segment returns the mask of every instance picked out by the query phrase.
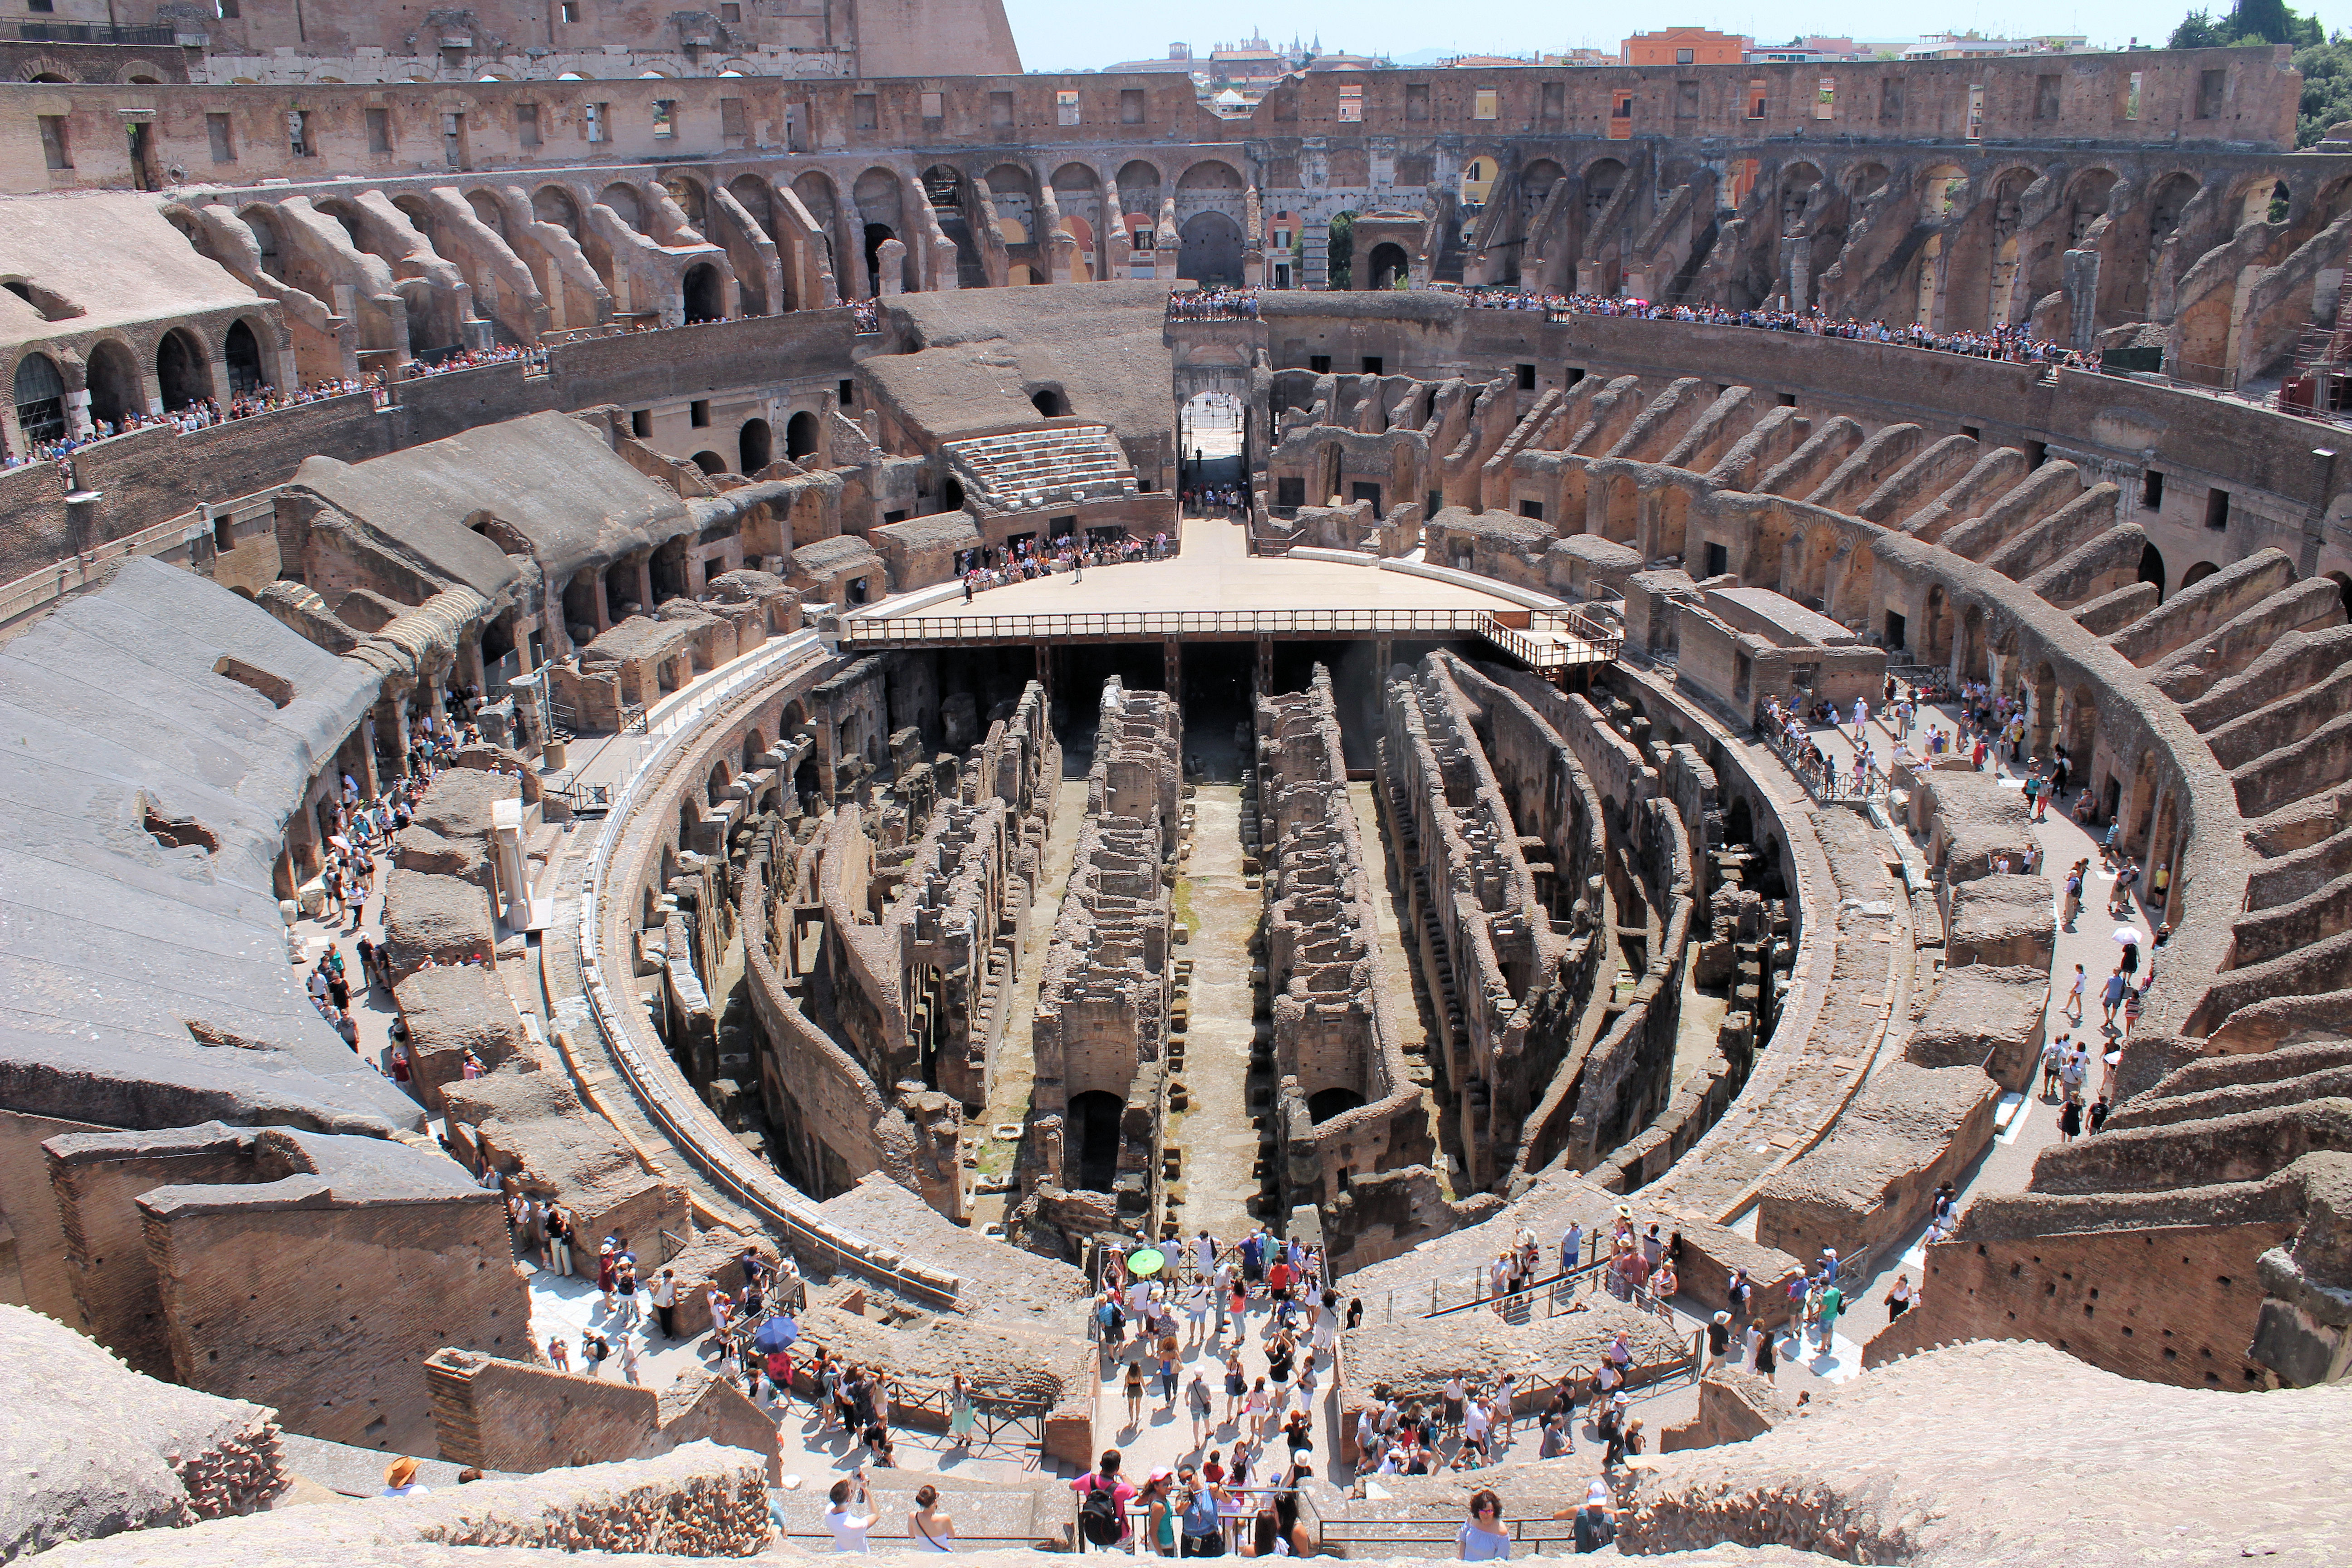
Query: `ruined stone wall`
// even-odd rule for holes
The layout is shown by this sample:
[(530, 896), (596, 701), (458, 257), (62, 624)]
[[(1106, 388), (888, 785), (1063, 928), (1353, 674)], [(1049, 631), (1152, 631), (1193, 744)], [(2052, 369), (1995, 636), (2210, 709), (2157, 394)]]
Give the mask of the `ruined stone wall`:
[(1395, 1022), (1384, 1017), (1373, 883), (1352, 801), (1329, 674), (1319, 663), (1304, 692), (1256, 694), (1256, 787), (1261, 818), (1272, 841), (1264, 927), (1276, 1079), (1276, 1149), (1285, 1210), (1309, 1204), (1327, 1210), (1327, 1242), (1342, 1262), (1350, 1249), (1330, 1235), (1328, 1214), (1355, 1177), (1424, 1166), (1435, 1158), (1424, 1092), (1412, 1079)]
[[(1159, 1144), (1165, 1111), (1166, 1046), (1171, 994), (1172, 862), (1180, 824), (1181, 725), (1176, 701), (1161, 692), (1127, 690), (1115, 677), (1102, 689), (1087, 808), (1041, 981), (1033, 1036), (1037, 1112), (1066, 1117), (1082, 1094), (1110, 1094), (1121, 1100), (1116, 1185), (1121, 1215), (1139, 1221), (1153, 1215), (1160, 1189)], [(1061, 1185), (1078, 1188), (1083, 1129), (1072, 1126)]]
[(299, 1179), (247, 1189), (185, 1186), (155, 1190), (141, 1196), (178, 1381), (202, 1390), (237, 1394), (265, 1389), (289, 1427), (336, 1441), (399, 1450), (425, 1438), (431, 1418), (420, 1363), (442, 1344), (523, 1355), (531, 1350), (528, 1299), (498, 1194), (477, 1188), (465, 1196), (374, 1203), (332, 1196), (318, 1184)]
[(653, 1457), (705, 1439), (763, 1457), (772, 1484), (779, 1479), (776, 1427), (728, 1380), (695, 1368), (669, 1390), (661, 1391), (446, 1347), (424, 1363), (440, 1458), (492, 1471), (523, 1473)]

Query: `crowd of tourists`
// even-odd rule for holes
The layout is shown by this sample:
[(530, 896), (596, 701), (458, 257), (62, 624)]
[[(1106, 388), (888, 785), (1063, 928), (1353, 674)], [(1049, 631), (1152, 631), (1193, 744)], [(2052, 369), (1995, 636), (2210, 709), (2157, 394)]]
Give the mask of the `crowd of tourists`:
[(412, 360), (401, 374), (400, 380), (413, 380), (524, 359), (543, 360), (545, 350), (511, 344), (496, 344), (487, 348), (457, 350), (427, 359)]
[(881, 329), (881, 304), (877, 299), (851, 300), (846, 302), (853, 314), (856, 332), (860, 334), (878, 333)]
[(1187, 517), (1205, 517), (1221, 514), (1230, 520), (1245, 513), (1248, 506), (1247, 494), (1240, 486), (1228, 485), (1188, 488), (1181, 493), (1181, 503)]
[(0, 468), (13, 468), (32, 462), (61, 458), (97, 441), (144, 428), (167, 426), (184, 434), (222, 424), (325, 399), (367, 391), (369, 385), (358, 378), (340, 377), (308, 383), (294, 391), (254, 390), (235, 395), (225, 406), (214, 398), (198, 399), (178, 409), (159, 413), (128, 413), (110, 420), (93, 420), (88, 433), (34, 443), (28, 455), (0, 454)]
[(1129, 534), (1082, 543), (1073, 536), (1065, 536), (1040, 549), (1030, 540), (1007, 547), (984, 547), (971, 553), (960, 574), (967, 604), (980, 592), (1055, 574), (1067, 574), (1080, 582), (1087, 568), (1171, 558), (1177, 553), (1176, 541), (1163, 531), (1146, 540)]
[(1850, 318), (1833, 319), (1820, 310), (1800, 311), (1758, 308), (1737, 309), (1715, 304), (1667, 304), (1635, 299), (1615, 299), (1586, 294), (1554, 294), (1511, 290), (1462, 290), (1458, 296), (1475, 308), (1541, 311), (1555, 321), (1581, 315), (1678, 321), (1879, 342), (2015, 363), (2053, 363), (2095, 370), (2097, 360), (2050, 341), (2034, 337), (2028, 326), (2013, 325), (1978, 331), (1938, 332), (1916, 324), (1897, 326)]
[(1249, 288), (1221, 287), (1171, 295), (1168, 309), (1169, 320), (1257, 320), (1260, 314), (1259, 290)]

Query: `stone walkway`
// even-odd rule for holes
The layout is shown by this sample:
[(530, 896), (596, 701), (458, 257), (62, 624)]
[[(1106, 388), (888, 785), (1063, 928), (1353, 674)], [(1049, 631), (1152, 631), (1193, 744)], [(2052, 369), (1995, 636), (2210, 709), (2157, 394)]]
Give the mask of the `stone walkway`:
[[(2085, 1021), (2103, 1051), (2119, 1036), (2101, 1032), (2096, 990), (2116, 963), (2119, 950), (2110, 936), (2118, 922), (2105, 916), (2114, 874), (2103, 865), (2095, 837), (2054, 805), (2032, 829), (2043, 850), (2042, 874), (2050, 886), (2053, 911), (2062, 908), (2065, 872), (2078, 858), (2091, 861), (2082, 910), (2072, 931), (2059, 927), (2053, 963), (2053, 983), (2045, 1022), (2048, 1037), (2082, 1031), (2063, 1010), (2074, 965), (2083, 964), (2086, 977)], [(2056, 1142), (2058, 1101), (2040, 1095), (2038, 1070), (2032, 1089), (2009, 1114), (2008, 1125), (1958, 1184), (1960, 1208), (1981, 1193), (2010, 1194), (2025, 1190), (2040, 1151)], [(1924, 1215), (1895, 1251), (1853, 1293), (1861, 1321), (1873, 1334), (1885, 1323), (1880, 1300), (1900, 1268), (1916, 1288), (1924, 1281)], [(1811, 738), (1842, 768), (1850, 768), (1855, 747), (1849, 729), (1812, 728)], [(1925, 708), (1915, 721), (1915, 741), (1931, 723), (1948, 733), (1956, 733), (1960, 714), (1957, 703)], [(1886, 719), (1874, 714), (1869, 726), (1872, 749), (1882, 760), (1893, 757), (1899, 743)], [(2021, 788), (2023, 775), (2009, 763), (1988, 757), (2002, 787)], [(2134, 899), (2133, 920), (2143, 931), (2153, 932), (2152, 916)], [(2085, 1100), (2097, 1097), (2100, 1076), (2095, 1062)], [(1914, 837), (1923, 856), (1927, 845)]]
[(1255, 1219), (1249, 1206), (1261, 1186), (1255, 1171), (1262, 1142), (1247, 1097), (1255, 1003), (1249, 943), (1257, 925), (1263, 894), (1244, 885), (1240, 785), (1204, 782), (1195, 786), (1192, 851), (1177, 887), (1178, 911), (1191, 928), (1189, 942), (1174, 950), (1176, 959), (1192, 963), (1184, 1068), (1175, 1076), (1188, 1088), (1189, 1109), (1173, 1119), (1169, 1141), (1181, 1150), (1185, 1201), (1179, 1216), (1188, 1237), (1203, 1228), (1228, 1245), (1243, 1237)]

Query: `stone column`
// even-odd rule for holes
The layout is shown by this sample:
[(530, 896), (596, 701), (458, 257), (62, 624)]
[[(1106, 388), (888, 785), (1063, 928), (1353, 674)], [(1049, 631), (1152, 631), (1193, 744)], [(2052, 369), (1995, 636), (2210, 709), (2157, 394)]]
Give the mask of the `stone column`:
[(2063, 253), (2061, 282), (2069, 305), (2069, 348), (2085, 353), (2092, 348), (2096, 333), (2096, 310), (2101, 258), (2100, 253), (2092, 249), (2074, 249)]
[(651, 550), (639, 551), (635, 557), (635, 598), (642, 613), (651, 615), (655, 605), (650, 563)]

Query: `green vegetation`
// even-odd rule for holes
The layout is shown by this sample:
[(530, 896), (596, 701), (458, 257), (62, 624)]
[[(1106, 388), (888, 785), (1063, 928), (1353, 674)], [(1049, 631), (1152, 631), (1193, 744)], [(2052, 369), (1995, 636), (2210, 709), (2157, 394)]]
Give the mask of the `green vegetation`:
[(1352, 211), (1337, 214), (1329, 221), (1328, 227), (1327, 267), (1328, 287), (1333, 289), (1346, 289), (1351, 286), (1352, 226), (1356, 215)]
[(2282, 0), (2241, 0), (2218, 20), (2209, 10), (2192, 10), (2171, 34), (2168, 46), (2175, 49), (2285, 44), (2294, 46), (2293, 64), (2305, 77), (2297, 125), (2296, 146), (2314, 146), (2330, 126), (2352, 119), (2352, 37), (2340, 29), (2329, 39), (2316, 16), (2297, 15)]

